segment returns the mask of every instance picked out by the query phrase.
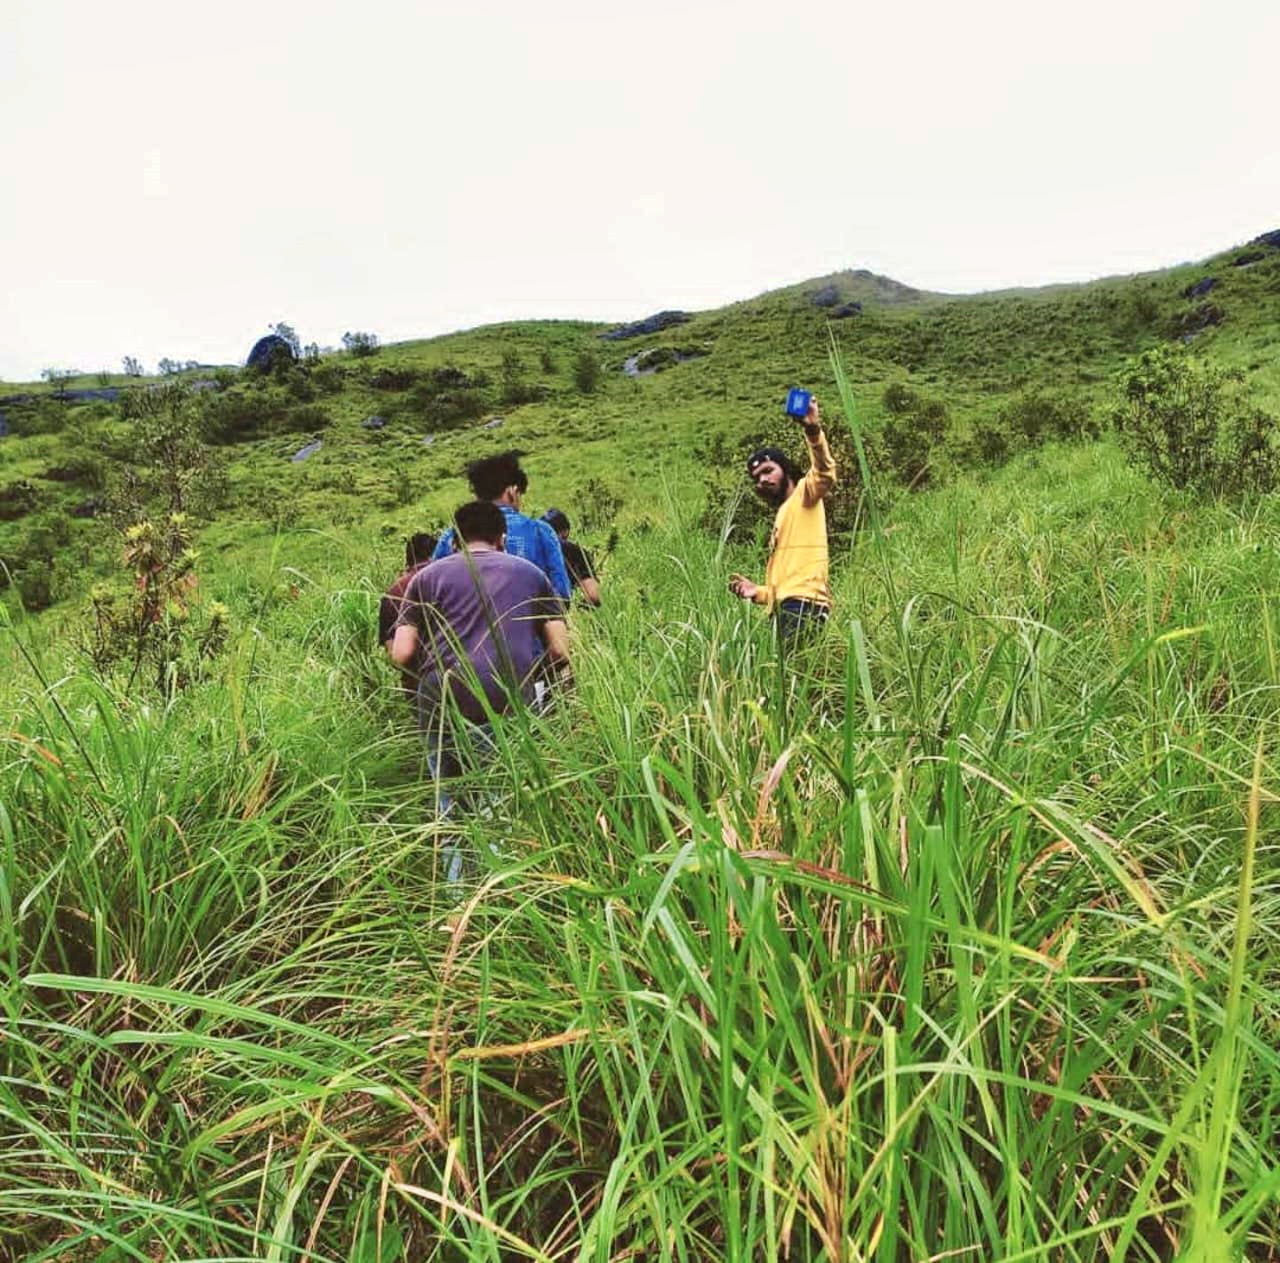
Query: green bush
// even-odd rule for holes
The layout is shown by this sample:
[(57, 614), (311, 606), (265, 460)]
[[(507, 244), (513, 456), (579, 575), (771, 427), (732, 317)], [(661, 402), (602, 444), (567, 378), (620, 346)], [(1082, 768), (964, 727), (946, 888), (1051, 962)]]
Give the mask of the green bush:
[(1049, 440), (1069, 440), (1097, 437), (1099, 430), (1091, 415), (1087, 402), (1076, 396), (1033, 388), (1018, 396), (1000, 412), (1000, 422), (1017, 444), (1029, 446), (1038, 446)]
[(602, 374), (600, 360), (594, 349), (588, 347), (581, 350), (576, 357), (574, 367), (574, 379), (577, 389), (583, 394), (593, 394), (599, 386)]
[(1113, 428), (1131, 462), (1155, 480), (1173, 488), (1203, 495), (1226, 495), (1274, 489), (1280, 479), (1280, 446), (1277, 442), (1276, 421), (1249, 399), (1240, 374), (1163, 346), (1131, 360), (1121, 372), (1117, 383), (1118, 397), (1109, 411)]
[(374, 333), (361, 331), (349, 331), (344, 333), (341, 340), (344, 348), (357, 358), (371, 357), (379, 352), (380, 348), (378, 336)]
[(425, 385), (410, 392), (407, 401), (408, 410), (416, 418), (428, 424), (435, 430), (445, 430), (461, 426), (482, 416), (489, 407), (488, 398), (479, 391), (462, 389), (453, 391), (437, 392)]
[(888, 415), (877, 445), (877, 457), (898, 482), (915, 489), (936, 480), (938, 455), (944, 447), (950, 431), (950, 417), (942, 400), (929, 398), (899, 382), (886, 387), (882, 400)]

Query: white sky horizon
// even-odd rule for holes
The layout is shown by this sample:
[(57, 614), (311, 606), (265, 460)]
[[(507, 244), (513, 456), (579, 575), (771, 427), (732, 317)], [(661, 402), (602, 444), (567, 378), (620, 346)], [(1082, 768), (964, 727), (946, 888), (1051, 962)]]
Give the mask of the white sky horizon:
[(9, 186), (0, 205), (0, 380), (33, 381), (47, 367), (119, 371), (122, 356), (239, 363), (270, 322), (288, 320), (304, 342), (336, 345), (345, 330), (370, 330), (389, 343), (519, 318), (630, 320), (670, 307), (702, 311), (845, 268), (863, 267), (921, 289), (958, 293), (1083, 281), (1195, 262), (1280, 226), (1280, 160), (1270, 54), (1280, 36), (1280, 5), (1266, 0), (1023, 0), (766, 3), (662, 0), (622, 13), (579, 1), (445, 3), (227, 3), (212, 11), (145, 0), (0, 0), (0, 156)]

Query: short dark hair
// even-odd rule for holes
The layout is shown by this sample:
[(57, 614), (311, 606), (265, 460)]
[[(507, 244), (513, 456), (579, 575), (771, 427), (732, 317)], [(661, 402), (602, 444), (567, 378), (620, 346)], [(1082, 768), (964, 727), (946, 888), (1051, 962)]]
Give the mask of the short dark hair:
[(501, 510), (491, 501), (477, 500), (463, 505), (455, 512), (454, 519), (458, 538), (467, 543), (482, 542), (497, 546), (507, 531), (505, 518)]
[(429, 562), (438, 542), (438, 535), (429, 533), (415, 533), (406, 540), (405, 553), (405, 561), (406, 567), (412, 567)]
[(557, 534), (570, 532), (570, 522), (566, 514), (557, 508), (549, 508), (543, 515), (543, 520), (547, 522)]
[(518, 454), (509, 451), (481, 459), (468, 466), (467, 475), (473, 492), (479, 500), (496, 501), (509, 486), (516, 486), (522, 494), (527, 490), (528, 478), (520, 466)]

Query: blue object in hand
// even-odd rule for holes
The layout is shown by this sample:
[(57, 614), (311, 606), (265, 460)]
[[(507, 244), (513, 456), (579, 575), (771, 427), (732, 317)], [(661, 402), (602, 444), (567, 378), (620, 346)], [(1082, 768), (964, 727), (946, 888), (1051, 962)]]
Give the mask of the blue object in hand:
[(786, 415), (798, 419), (804, 419), (808, 414), (812, 395), (810, 391), (793, 387), (788, 394), (785, 409)]

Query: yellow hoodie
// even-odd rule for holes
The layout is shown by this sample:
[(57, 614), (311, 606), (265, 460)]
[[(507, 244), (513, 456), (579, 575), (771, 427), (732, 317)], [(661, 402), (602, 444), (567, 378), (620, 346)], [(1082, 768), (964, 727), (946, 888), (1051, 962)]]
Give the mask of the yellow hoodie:
[(771, 609), (783, 599), (798, 598), (830, 607), (831, 597), (828, 581), (828, 546), (824, 498), (837, 482), (835, 464), (823, 431), (819, 428), (814, 435), (805, 430), (811, 458), (810, 469), (777, 511), (771, 536), (764, 585), (758, 586), (754, 601)]

